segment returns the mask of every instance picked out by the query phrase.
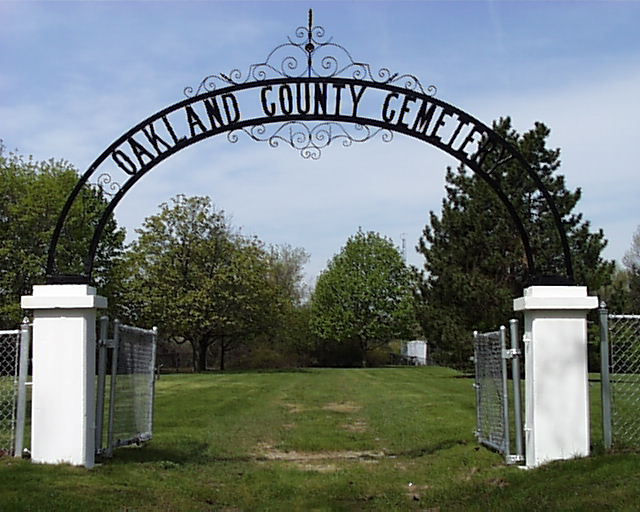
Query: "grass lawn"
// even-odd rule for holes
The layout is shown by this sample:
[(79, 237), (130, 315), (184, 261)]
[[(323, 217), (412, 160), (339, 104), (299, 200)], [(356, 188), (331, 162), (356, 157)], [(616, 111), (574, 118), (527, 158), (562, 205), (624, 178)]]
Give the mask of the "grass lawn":
[[(113, 458), (89, 470), (67, 466), (42, 466), (0, 457), (0, 511), (77, 511), (334, 510), (530, 511), (541, 510), (640, 510), (640, 454), (597, 455), (586, 459), (554, 463), (530, 472), (505, 465), (501, 456), (479, 446), (474, 438), (475, 408), (472, 380), (447, 368), (317, 369), (270, 373), (257, 372), (196, 375), (165, 375), (158, 381), (154, 439), (144, 447), (119, 449)], [(594, 417), (594, 442), (599, 443), (599, 427)], [(598, 400), (598, 382), (591, 386), (594, 401)]]

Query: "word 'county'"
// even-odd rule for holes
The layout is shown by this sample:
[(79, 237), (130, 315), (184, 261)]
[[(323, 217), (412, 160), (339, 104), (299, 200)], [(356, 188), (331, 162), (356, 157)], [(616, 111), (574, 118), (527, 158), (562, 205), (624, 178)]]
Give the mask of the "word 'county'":
[(278, 86), (269, 85), (261, 88), (260, 96), (263, 113), (270, 118), (279, 115), (333, 115), (338, 116), (342, 114), (343, 102), (343, 96), (350, 98), (351, 110), (348, 115), (353, 117), (357, 115), (358, 106), (366, 89), (364, 85), (336, 83), (299, 82), (294, 85), (285, 83)]

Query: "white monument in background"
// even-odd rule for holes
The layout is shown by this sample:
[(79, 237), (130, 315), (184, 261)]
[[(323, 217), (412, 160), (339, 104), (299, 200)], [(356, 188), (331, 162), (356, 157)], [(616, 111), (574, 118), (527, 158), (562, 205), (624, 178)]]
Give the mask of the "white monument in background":
[(416, 365), (427, 365), (428, 349), (428, 343), (423, 340), (414, 340), (406, 342), (403, 346), (403, 355), (414, 359)]

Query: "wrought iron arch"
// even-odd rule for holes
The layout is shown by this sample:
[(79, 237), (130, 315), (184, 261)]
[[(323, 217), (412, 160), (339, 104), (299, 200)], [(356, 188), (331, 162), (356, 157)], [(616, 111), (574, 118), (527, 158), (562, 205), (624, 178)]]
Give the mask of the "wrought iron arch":
[[(436, 89), (433, 85), (425, 89), (415, 75), (392, 73), (385, 67), (373, 74), (369, 65), (354, 60), (346, 49), (326, 37), (324, 28), (313, 25), (311, 10), (308, 26), (296, 29), (294, 38), (276, 47), (264, 62), (250, 66), (246, 74), (236, 69), (227, 74), (209, 75), (195, 88), (187, 87), (184, 91), (186, 98), (141, 121), (106, 148), (81, 177), (67, 199), (56, 225), (49, 248), (47, 272), (48, 283), (91, 283), (95, 255), (105, 227), (117, 205), (138, 180), (166, 158), (199, 141), (225, 133), (230, 142), (237, 142), (241, 135), (276, 146), (287, 143), (305, 158), (319, 159), (322, 151), (333, 142), (347, 146), (377, 137), (388, 143), (396, 132), (421, 140), (446, 152), (471, 169), (491, 187), (506, 208), (521, 239), (531, 280), (540, 284), (573, 284), (573, 272), (571, 255), (563, 223), (552, 196), (540, 178), (517, 149), (484, 123), (458, 108), (435, 97)], [(528, 233), (516, 209), (496, 177), (501, 166), (516, 161), (542, 195), (553, 217), (562, 247), (566, 276), (537, 277), (536, 263)], [(73, 204), (86, 186), (98, 187), (109, 199), (94, 231), (93, 237), (85, 255), (83, 274), (61, 274), (56, 263), (57, 247)], [(488, 170), (484, 164), (489, 161), (494, 163)]]

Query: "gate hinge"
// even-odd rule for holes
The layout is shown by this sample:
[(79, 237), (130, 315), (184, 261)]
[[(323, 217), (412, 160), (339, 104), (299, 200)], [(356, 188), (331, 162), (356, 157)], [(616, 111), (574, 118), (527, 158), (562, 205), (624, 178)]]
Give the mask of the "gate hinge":
[(99, 339), (96, 344), (100, 347), (104, 347), (113, 349), (115, 346), (115, 340), (113, 339), (106, 339), (108, 340)]
[(507, 465), (508, 464), (516, 464), (523, 463), (526, 461), (525, 460), (524, 456), (518, 455), (508, 455), (505, 457)]
[(520, 356), (521, 354), (521, 350), (519, 349), (504, 349), (503, 352), (502, 357), (505, 359), (512, 359)]

